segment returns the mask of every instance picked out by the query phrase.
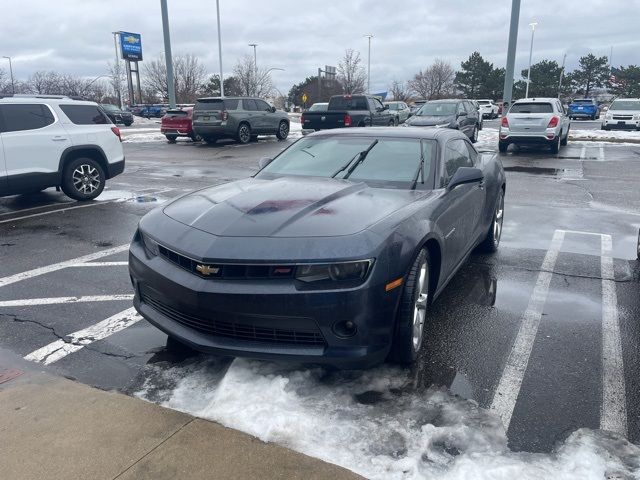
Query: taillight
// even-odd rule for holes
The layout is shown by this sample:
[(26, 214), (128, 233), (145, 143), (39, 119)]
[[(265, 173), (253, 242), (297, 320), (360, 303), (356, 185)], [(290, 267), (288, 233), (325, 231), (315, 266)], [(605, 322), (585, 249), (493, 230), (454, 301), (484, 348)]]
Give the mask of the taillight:
[(549, 122), (547, 128), (556, 128), (559, 122), (559, 117), (555, 116), (553, 116)]
[(350, 127), (352, 123), (352, 120), (349, 114), (345, 114), (344, 119), (344, 126), (346, 127)]
[(301, 119), (300, 120), (302, 125), (304, 125), (305, 121), (304, 115), (301, 115)]
[(228, 112), (225, 110), (224, 110), (220, 112), (220, 118), (222, 121), (226, 121), (228, 118)]
[(509, 123), (507, 117), (502, 117), (501, 122), (501, 126), (505, 128), (509, 128)]
[(122, 140), (119, 128), (114, 126), (115, 127), (111, 127), (111, 131), (117, 136), (121, 143), (122, 141)]

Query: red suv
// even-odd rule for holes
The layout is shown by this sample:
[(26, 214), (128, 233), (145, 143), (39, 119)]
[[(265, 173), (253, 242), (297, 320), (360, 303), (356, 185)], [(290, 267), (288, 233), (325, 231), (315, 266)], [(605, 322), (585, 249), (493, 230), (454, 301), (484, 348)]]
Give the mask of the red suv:
[(192, 123), (193, 107), (184, 107), (178, 109), (168, 110), (161, 120), (161, 133), (165, 135), (169, 143), (175, 143), (178, 136), (185, 136), (190, 138), (194, 141), (200, 141), (200, 137), (195, 134), (192, 129)]

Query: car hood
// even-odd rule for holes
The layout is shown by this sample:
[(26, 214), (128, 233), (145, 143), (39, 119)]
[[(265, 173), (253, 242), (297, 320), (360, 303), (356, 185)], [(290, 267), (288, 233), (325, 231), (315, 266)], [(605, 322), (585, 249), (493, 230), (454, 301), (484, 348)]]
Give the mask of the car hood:
[(363, 230), (428, 193), (419, 191), (371, 188), (367, 184), (335, 179), (298, 177), (283, 177), (273, 180), (266, 180), (251, 178), (197, 191), (177, 199), (163, 209), (165, 215), (181, 223), (217, 236), (246, 237), (314, 237), (351, 235)]
[(445, 124), (453, 122), (456, 118), (453, 116), (413, 116), (408, 123), (412, 126), (431, 126)]

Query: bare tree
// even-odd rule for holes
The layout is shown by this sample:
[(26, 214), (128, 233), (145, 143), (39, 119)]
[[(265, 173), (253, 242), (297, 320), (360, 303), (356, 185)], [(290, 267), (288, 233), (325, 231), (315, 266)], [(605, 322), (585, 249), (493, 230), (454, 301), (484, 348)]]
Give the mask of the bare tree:
[(395, 100), (402, 101), (408, 101), (411, 95), (408, 89), (406, 88), (405, 83), (394, 79), (389, 89), (394, 101)]
[(447, 97), (453, 94), (453, 83), (455, 76), (454, 68), (447, 62), (437, 58), (432, 65), (414, 75), (414, 78), (408, 82), (410, 89), (422, 98), (430, 100)]
[(250, 96), (265, 97), (270, 96), (273, 91), (273, 83), (269, 71), (265, 68), (257, 69), (253, 57), (247, 55), (238, 60), (234, 68), (234, 76), (238, 83), (240, 90), (244, 96)]
[(346, 49), (344, 57), (340, 61), (337, 68), (337, 78), (346, 94), (355, 94), (364, 93), (367, 79), (364, 68), (361, 63), (360, 53), (351, 49)]
[(125, 86), (125, 72), (120, 61), (113, 63), (108, 63), (109, 81), (113, 94), (115, 97), (119, 107), (123, 106), (123, 101), (125, 96), (124, 93), (126, 89)]
[[(199, 63), (198, 58), (192, 55), (189, 54), (185, 55), (177, 55), (173, 57), (174, 75), (174, 80), (177, 103), (193, 103), (198, 95), (198, 91), (205, 78), (205, 67)], [(148, 92), (153, 91), (162, 98), (168, 98), (168, 88), (166, 72), (166, 65), (163, 57), (160, 57), (145, 64), (143, 81), (145, 88)]]
[(37, 94), (62, 94), (62, 79), (60, 75), (53, 71), (36, 71), (29, 77), (28, 82), (31, 92)]
[(6, 71), (2, 69), (0, 69), (0, 94), (7, 93), (11, 93), (11, 85), (9, 77)]

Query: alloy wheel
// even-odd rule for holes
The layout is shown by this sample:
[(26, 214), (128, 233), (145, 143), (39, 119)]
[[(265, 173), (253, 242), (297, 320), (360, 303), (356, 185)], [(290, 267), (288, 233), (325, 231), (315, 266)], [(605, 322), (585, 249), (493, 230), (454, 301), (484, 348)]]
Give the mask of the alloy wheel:
[(73, 184), (76, 190), (86, 195), (91, 194), (100, 187), (101, 183), (100, 174), (97, 169), (90, 165), (86, 164), (82, 164), (75, 169), (72, 175)]
[(285, 138), (287, 137), (289, 132), (289, 128), (286, 122), (281, 122), (279, 129), (280, 136), (281, 138)]
[(496, 245), (499, 244), (500, 239), (502, 231), (503, 224), (504, 208), (504, 194), (500, 192), (500, 198), (496, 210), (494, 218), (493, 227), (493, 234)]
[(428, 299), (428, 270), (426, 262), (423, 262), (420, 266), (418, 280), (418, 284), (414, 306), (412, 337), (412, 342), (414, 351), (418, 351), (421, 346), (425, 320), (426, 316), (426, 311)]
[(243, 124), (240, 128), (239, 133), (239, 138), (242, 143), (248, 143), (250, 140), (250, 130), (248, 126), (244, 125)]

